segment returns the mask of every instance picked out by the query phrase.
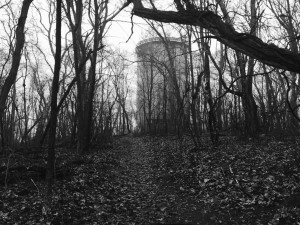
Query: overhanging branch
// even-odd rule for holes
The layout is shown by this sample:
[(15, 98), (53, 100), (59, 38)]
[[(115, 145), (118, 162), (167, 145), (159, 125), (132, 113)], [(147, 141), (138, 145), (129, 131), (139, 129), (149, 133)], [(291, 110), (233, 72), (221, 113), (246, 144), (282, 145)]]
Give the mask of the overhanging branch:
[[(221, 17), (217, 15), (213, 12), (208, 10), (204, 11), (192, 10), (186, 10), (178, 12), (172, 11), (168, 11), (154, 10), (135, 5), (133, 10), (133, 14), (140, 17), (166, 23), (173, 23), (190, 25), (202, 27), (210, 31), (222, 43), (234, 49), (260, 61), (266, 64), (277, 68), (296, 72), (300, 72), (300, 54), (292, 52), (286, 49), (280, 48), (273, 44), (267, 44), (260, 39), (252, 35), (238, 32), (229, 24), (223, 21)], [(140, 3), (140, 1), (134, 0), (134, 4)]]

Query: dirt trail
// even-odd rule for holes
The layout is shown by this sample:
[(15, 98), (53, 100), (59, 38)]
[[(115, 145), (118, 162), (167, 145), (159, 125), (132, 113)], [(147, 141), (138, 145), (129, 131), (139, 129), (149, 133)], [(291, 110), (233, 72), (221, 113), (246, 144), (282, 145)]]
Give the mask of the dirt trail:
[(174, 141), (164, 141), (164, 138), (144, 138), (125, 137), (114, 140), (112, 149), (102, 149), (87, 155), (80, 160), (71, 168), (72, 174), (68, 179), (56, 180), (51, 207), (44, 204), (44, 183), (36, 181), (19, 183), (10, 187), (10, 190), (0, 189), (0, 196), (3, 202), (0, 206), (0, 224), (70, 224), (79, 225), (83, 224), (90, 225), (140, 225), (163, 224), (217, 224), (209, 219), (209, 215), (203, 206), (203, 202), (197, 202), (199, 190), (195, 190), (199, 185), (192, 182), (196, 182), (194, 170), (188, 170), (189, 160), (183, 158), (182, 147)]
[(180, 165), (180, 155), (174, 156), (179, 149), (169, 150), (173, 153), (160, 151), (161, 143), (146, 141), (141, 138), (131, 138), (130, 137), (120, 139), (114, 151), (119, 158), (120, 166), (119, 172), (122, 174), (123, 179), (127, 180), (129, 185), (127, 195), (134, 195), (134, 200), (137, 208), (132, 211), (137, 215), (137, 224), (149, 224), (153, 223), (166, 224), (170, 223), (183, 224), (205, 224), (208, 218), (205, 217), (204, 209), (201, 208), (201, 203), (196, 202), (196, 192), (193, 188), (189, 188), (188, 179), (178, 172)]

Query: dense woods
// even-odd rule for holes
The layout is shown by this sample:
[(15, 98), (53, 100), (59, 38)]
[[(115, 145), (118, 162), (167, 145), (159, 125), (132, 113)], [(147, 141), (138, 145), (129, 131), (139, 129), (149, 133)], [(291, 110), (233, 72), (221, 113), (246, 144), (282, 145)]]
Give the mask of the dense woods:
[[(106, 178), (114, 170), (109, 160), (125, 168), (124, 160), (132, 164), (127, 169), (130, 175), (143, 183), (145, 175), (137, 175), (132, 170), (142, 170), (151, 177), (155, 171), (151, 166), (140, 167), (135, 165), (135, 160), (159, 167), (158, 176), (174, 176), (176, 163), (181, 162), (183, 172), (194, 171), (190, 174), (192, 186), (184, 187), (194, 193), (209, 183), (221, 180), (226, 183), (220, 174), (231, 176), (230, 182), (235, 182), (245, 204), (263, 202), (254, 191), (254, 186), (250, 181), (255, 175), (248, 174), (246, 185), (242, 184), (238, 166), (234, 167), (231, 161), (235, 161), (239, 154), (251, 155), (250, 159), (242, 158), (241, 170), (252, 171), (250, 160), (259, 159), (257, 163), (266, 170), (256, 177), (262, 176), (269, 181), (281, 173), (287, 174), (284, 164), (290, 162), (291, 179), (280, 178), (283, 186), (286, 181), (296, 197), (300, 195), (299, 178), (299, 90), (300, 56), (299, 52), (300, 28), (300, 2), (292, 0), (246, 0), (242, 1), (224, 0), (126, 0), (115, 1), (25, 0), (1, 0), (0, 5), (1, 18), (0, 23), (0, 176), (4, 200), (12, 184), (21, 183), (24, 172), (33, 174), (25, 183), (33, 185), (39, 196), (47, 196), (42, 204), (43, 216), (49, 213), (59, 189), (54, 181), (78, 176), (77, 169), (90, 164), (96, 168), (111, 171), (100, 175)], [(120, 49), (117, 44), (110, 44), (108, 33), (123, 17), (132, 22), (131, 34), (141, 27), (145, 33), (134, 48)], [(272, 176), (266, 168), (267, 162), (271, 164), (280, 159), (280, 148), (268, 153), (278, 140), (283, 148), (281, 165)], [(212, 157), (212, 178), (200, 174), (206, 164), (201, 157)], [(273, 160), (259, 161), (265, 156), (256, 149), (264, 150)], [(6, 214), (5, 207), (0, 205), (0, 224)], [(216, 162), (218, 153), (225, 169), (219, 169)], [(188, 194), (180, 194), (180, 198), (185, 198), (197, 205)], [(131, 17), (142, 19), (142, 24), (135, 24)], [(122, 153), (122, 149), (132, 155), (132, 160)], [(296, 209), (287, 215), (300, 216)], [(228, 158), (230, 147), (236, 155)], [(129, 177), (121, 179), (126, 188)], [(277, 197), (286, 194), (280, 187)], [(121, 176), (121, 169), (116, 169), (117, 176)], [(154, 180), (152, 184), (165, 185)], [(136, 145), (143, 149), (139, 154)], [(161, 213), (165, 211), (164, 207), (159, 207)], [(47, 184), (36, 184), (46, 180)], [(163, 160), (170, 157), (175, 161)], [(143, 186), (142, 193), (149, 187)], [(59, 181), (60, 189), (64, 181)], [(39, 191), (47, 186), (47, 191)], [(69, 224), (65, 221), (57, 224)], [(205, 224), (204, 216), (201, 221)]]

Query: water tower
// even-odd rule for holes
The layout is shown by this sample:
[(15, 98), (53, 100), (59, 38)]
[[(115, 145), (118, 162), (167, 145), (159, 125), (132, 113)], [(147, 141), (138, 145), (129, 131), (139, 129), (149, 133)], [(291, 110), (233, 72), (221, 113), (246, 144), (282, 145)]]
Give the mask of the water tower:
[(182, 101), (187, 75), (187, 59), (186, 55), (187, 47), (186, 42), (179, 38), (174, 38), (170, 37), (162, 39), (158, 37), (146, 39), (138, 43), (136, 50), (138, 64), (137, 69), (137, 123), (142, 132), (162, 133), (168, 133), (176, 131), (176, 122), (178, 118), (178, 111), (183, 101)]

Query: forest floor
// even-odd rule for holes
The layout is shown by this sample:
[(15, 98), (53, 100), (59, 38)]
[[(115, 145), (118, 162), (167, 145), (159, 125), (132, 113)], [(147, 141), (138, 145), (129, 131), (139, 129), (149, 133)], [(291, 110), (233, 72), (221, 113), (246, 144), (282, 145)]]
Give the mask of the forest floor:
[(6, 176), (0, 187), (0, 224), (79, 224), (140, 225), (163, 224), (268, 224), (300, 224), (300, 144), (295, 141), (277, 141), (271, 138), (258, 142), (241, 142), (232, 137), (226, 137), (216, 146), (209, 144), (209, 140), (204, 141), (205, 145), (203, 149), (195, 150), (189, 138), (177, 139), (173, 137), (127, 137), (115, 138), (112, 148), (103, 150), (97, 150), (79, 159), (74, 159), (68, 150), (58, 149), (57, 162), (58, 173), (63, 175), (55, 183), (53, 198), (50, 205), (45, 196), (45, 181), (37, 178), (36, 170), (30, 169), (21, 172), (12, 170), (16, 165), (23, 164), (27, 168), (41, 168), (30, 160), (15, 154), (0, 162), (3, 169), (1, 173)]

